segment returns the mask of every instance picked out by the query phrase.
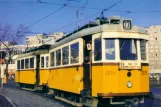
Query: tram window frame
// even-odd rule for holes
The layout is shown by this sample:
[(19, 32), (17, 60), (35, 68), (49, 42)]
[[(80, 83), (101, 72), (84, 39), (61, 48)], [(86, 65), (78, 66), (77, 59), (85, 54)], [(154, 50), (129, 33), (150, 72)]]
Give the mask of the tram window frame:
[(62, 65), (66, 65), (69, 64), (69, 46), (66, 46), (62, 48)]
[[(102, 60), (102, 39), (101, 38), (96, 38), (96, 39), (94, 39), (94, 61), (101, 61)], [(100, 44), (98, 45), (98, 41)], [(97, 53), (97, 56), (96, 56), (96, 53)], [(97, 45), (96, 45), (97, 44)], [(97, 50), (97, 51), (96, 51)], [(98, 53), (97, 52), (98, 52)]]
[[(106, 60), (115, 60), (116, 59), (116, 39), (110, 38), (110, 39), (105, 39), (105, 58)], [(108, 47), (107, 47), (108, 44)], [(106, 50), (109, 49), (109, 50)], [(113, 46), (111, 47), (111, 46)], [(109, 44), (110, 43), (110, 44)], [(110, 49), (111, 49), (111, 50)], [(108, 52), (107, 52), (108, 51)]]
[[(141, 60), (147, 60), (147, 46), (146, 45), (147, 41), (142, 39), (140, 41), (140, 47)], [(141, 43), (142, 42), (143, 40), (143, 43)], [(143, 47), (143, 45), (144, 45), (144, 46)]]
[[(73, 64), (79, 63), (79, 42), (77, 42), (70, 45), (70, 63)], [(74, 51), (72, 49), (76, 50), (74, 48), (77, 48), (76, 53), (77, 51), (76, 57), (74, 56), (72, 52)], [(74, 47), (74, 46), (75, 46), (76, 47)], [(75, 57), (75, 58), (74, 59), (74, 57)]]
[(49, 56), (44, 57), (46, 58), (46, 67), (49, 67)]
[[(29, 67), (29, 59), (27, 59), (29, 58), (25, 59), (25, 69), (28, 69)], [(28, 66), (28, 67), (27, 68), (27, 66)]]
[(51, 61), (50, 62), (50, 66), (53, 67), (55, 66), (55, 51), (50, 53), (50, 57)]
[(20, 60), (18, 60), (17, 63), (17, 68), (19, 71), (20, 67)]
[(60, 66), (61, 64), (61, 49), (57, 49), (59, 50), (56, 50), (56, 66)]
[(24, 69), (24, 64), (25, 66), (24, 60), (25, 59), (21, 59), (21, 69)]
[(44, 64), (45, 60), (43, 55), (41, 58), (41, 68), (42, 68), (46, 67), (44, 66), (45, 62)]
[(30, 59), (30, 68), (34, 68), (34, 57), (33, 57), (31, 58)]

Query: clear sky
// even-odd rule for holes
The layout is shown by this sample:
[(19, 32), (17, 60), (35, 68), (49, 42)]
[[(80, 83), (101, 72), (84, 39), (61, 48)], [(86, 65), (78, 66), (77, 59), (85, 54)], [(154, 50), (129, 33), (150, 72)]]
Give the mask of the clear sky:
[[(45, 33), (54, 32), (58, 30), (59, 31), (67, 32), (67, 33), (72, 31), (72, 30), (76, 29), (77, 24), (74, 24), (63, 29), (58, 29), (73, 22), (77, 21), (76, 12), (77, 8), (78, 10), (79, 8), (78, 20), (81, 19), (85, 18), (99, 12), (103, 9), (110, 7), (110, 6), (119, 1), (120, 0), (67, 0), (0, 0), (0, 22), (5, 22), (10, 24), (15, 27), (20, 24), (24, 24), (25, 26), (29, 26), (39, 20), (46, 16), (52, 12), (62, 7), (62, 5), (55, 5), (58, 4), (68, 3), (69, 6), (67, 6), (48, 17), (36, 24), (30, 27), (29, 28), (30, 31), (37, 32)], [(122, 17), (126, 18), (130, 18), (133, 20), (133, 24), (145, 27), (147, 27), (151, 25), (161, 25), (161, 0), (123, 0), (122, 2), (118, 4), (114, 7), (110, 9), (112, 11), (106, 11), (104, 14), (105, 17), (116, 15), (122, 15)], [(80, 26), (90, 21), (101, 15), (99, 14), (98, 14), (94, 16), (77, 23)], [(37, 3), (36, 2), (37, 1), (51, 3), (51, 2), (55, 4), (51, 4)], [(79, 9), (80, 6), (84, 6), (82, 5), (86, 4), (84, 9)], [(128, 14), (125, 12), (121, 12), (123, 11), (131, 11), (133, 12)], [(25, 2), (34, 2), (36, 3), (32, 3), (23, 3)]]

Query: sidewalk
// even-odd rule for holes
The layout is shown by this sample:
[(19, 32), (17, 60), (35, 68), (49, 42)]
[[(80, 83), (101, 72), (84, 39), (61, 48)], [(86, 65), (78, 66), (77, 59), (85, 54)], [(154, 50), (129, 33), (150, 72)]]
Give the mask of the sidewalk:
[(2, 94), (2, 90), (0, 90), (1, 91), (0, 94), (0, 107), (16, 107), (8, 97), (6, 97)]

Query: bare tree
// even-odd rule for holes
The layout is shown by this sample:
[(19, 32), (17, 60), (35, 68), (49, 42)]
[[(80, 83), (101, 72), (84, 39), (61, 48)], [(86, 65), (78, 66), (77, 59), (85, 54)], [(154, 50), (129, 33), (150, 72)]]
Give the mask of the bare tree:
[[(14, 46), (22, 42), (22, 39), (24, 39), (24, 35), (28, 32), (24, 25), (20, 24), (21, 25), (18, 25), (17, 29), (14, 31), (12, 26), (9, 24), (0, 24), (0, 43), (1, 47), (3, 44), (3, 48), (7, 54), (6, 57), (7, 57), (5, 70), (4, 72), (4, 76), (5, 74), (8, 79), (8, 69), (9, 63), (10, 63), (12, 59), (15, 54), (14, 53)], [(8, 43), (10, 44), (6, 44), (6, 40)], [(2, 89), (3, 87), (3, 82), (2, 84)]]

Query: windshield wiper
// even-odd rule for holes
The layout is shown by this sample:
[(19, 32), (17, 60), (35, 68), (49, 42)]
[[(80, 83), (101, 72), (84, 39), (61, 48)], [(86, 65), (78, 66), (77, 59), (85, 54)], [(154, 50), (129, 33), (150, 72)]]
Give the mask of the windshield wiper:
[(122, 49), (122, 48), (125, 42), (125, 40), (124, 40), (120, 48), (121, 51)]

